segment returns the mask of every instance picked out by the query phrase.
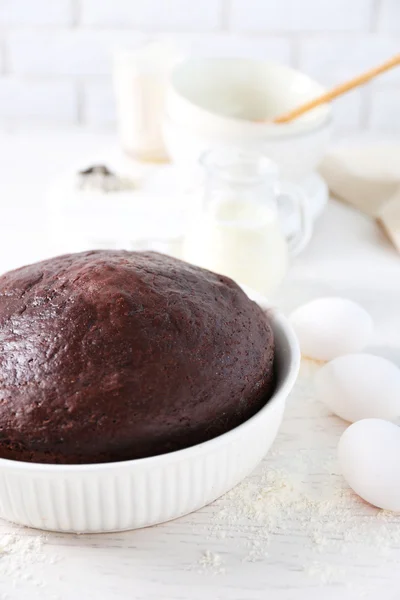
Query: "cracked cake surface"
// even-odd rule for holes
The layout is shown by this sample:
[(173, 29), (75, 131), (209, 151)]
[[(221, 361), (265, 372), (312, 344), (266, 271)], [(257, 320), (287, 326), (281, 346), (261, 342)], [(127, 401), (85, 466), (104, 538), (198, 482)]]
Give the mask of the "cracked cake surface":
[(274, 339), (267, 315), (230, 279), (158, 253), (98, 250), (53, 258), (9, 272), (0, 277), (0, 457), (23, 461), (68, 464), (118, 461), (146, 457), (184, 448), (213, 438), (239, 425), (253, 415), (267, 402), (273, 391)]

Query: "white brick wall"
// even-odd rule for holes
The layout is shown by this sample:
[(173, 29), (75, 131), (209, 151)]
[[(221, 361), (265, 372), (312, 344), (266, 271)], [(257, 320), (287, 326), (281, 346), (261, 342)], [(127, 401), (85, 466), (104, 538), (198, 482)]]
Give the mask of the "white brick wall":
[(73, 20), (72, 0), (0, 0), (0, 24), (2, 27), (25, 26), (68, 26), (72, 24)]
[(83, 26), (110, 27), (130, 27), (136, 29), (144, 29), (148, 31), (207, 31), (219, 29), (222, 10), (222, 0), (107, 0), (81, 0), (82, 4), (81, 13), (81, 22)]
[(125, 32), (98, 30), (75, 29), (22, 31), (10, 32), (8, 40), (8, 61), (11, 72), (21, 76), (89, 76), (105, 75), (111, 72), (111, 50), (118, 44), (128, 43), (141, 38), (140, 34)]
[(376, 131), (381, 131), (391, 133), (395, 133), (400, 135), (400, 89), (377, 89), (372, 97), (369, 121), (370, 128)]
[(2, 124), (15, 123), (21, 121), (41, 121), (72, 124), (77, 120), (77, 110), (75, 94), (75, 87), (73, 81), (60, 81), (55, 79), (46, 81), (25, 81), (11, 77), (2, 77), (0, 81), (0, 105), (1, 109), (0, 120)]
[(232, 9), (230, 22), (233, 29), (243, 31), (262, 31), (307, 32), (316, 31), (320, 32), (349, 31), (364, 31), (368, 30), (371, 17), (372, 3), (367, 0), (238, 0), (232, 0)]
[(88, 81), (84, 83), (83, 96), (82, 118), (85, 123), (92, 126), (109, 126), (115, 124), (115, 109), (113, 91), (111, 82), (108, 79), (99, 81)]
[(380, 12), (378, 22), (379, 28), (381, 31), (396, 32), (400, 32), (400, 4), (399, 0), (381, 0), (382, 4), (380, 8)]
[[(184, 50), (191, 54), (241, 55), (268, 58), (300, 68), (326, 85), (332, 85), (382, 61), (400, 51), (400, 0), (0, 0), (0, 124), (20, 122), (80, 123), (100, 128), (114, 126), (115, 114), (111, 80), (111, 49), (117, 45), (133, 44), (147, 36), (174, 34)], [(378, 131), (400, 131), (400, 68), (380, 78), (371, 85), (353, 92), (335, 103), (338, 128), (347, 131), (368, 128)]]
[[(368, 36), (356, 34), (349, 36), (340, 34), (332, 38), (328, 36), (319, 34), (303, 41), (300, 52), (300, 66), (308, 73), (325, 84), (330, 85), (355, 75), (385, 60), (400, 51), (400, 36), (377, 34), (372, 34)], [(400, 67), (382, 75), (376, 82), (380, 84), (391, 82), (396, 82), (400, 84)]]
[(265, 58), (287, 64), (291, 63), (291, 43), (290, 39), (283, 35), (269, 36), (245, 36), (232, 33), (220, 33), (218, 34), (184, 35), (177, 35), (176, 38), (183, 51), (192, 55), (211, 56), (234, 56), (239, 54), (245, 57), (252, 57), (261, 59)]

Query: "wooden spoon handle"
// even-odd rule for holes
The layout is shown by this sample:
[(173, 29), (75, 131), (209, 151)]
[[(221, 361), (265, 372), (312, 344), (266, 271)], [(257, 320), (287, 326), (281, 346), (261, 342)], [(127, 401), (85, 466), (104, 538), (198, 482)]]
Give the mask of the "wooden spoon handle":
[(312, 109), (324, 103), (328, 102), (341, 95), (369, 81), (378, 75), (396, 66), (400, 66), (400, 54), (397, 54), (389, 60), (377, 67), (373, 68), (366, 72), (346, 82), (336, 86), (326, 93), (314, 99), (309, 101), (295, 109), (288, 112), (273, 119), (273, 123), (283, 123), (288, 122), (302, 115)]

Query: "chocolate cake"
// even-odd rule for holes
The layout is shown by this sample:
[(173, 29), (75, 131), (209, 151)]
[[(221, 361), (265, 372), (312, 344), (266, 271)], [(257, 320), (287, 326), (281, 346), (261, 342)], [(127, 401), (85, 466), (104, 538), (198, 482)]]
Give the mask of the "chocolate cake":
[(0, 277), (0, 458), (47, 463), (88, 463), (116, 461), (152, 456), (198, 444), (234, 428), (253, 415), (267, 402), (272, 393), (274, 346), (273, 335), (266, 315), (232, 280), (160, 254), (101, 250), (61, 256), (12, 271)]

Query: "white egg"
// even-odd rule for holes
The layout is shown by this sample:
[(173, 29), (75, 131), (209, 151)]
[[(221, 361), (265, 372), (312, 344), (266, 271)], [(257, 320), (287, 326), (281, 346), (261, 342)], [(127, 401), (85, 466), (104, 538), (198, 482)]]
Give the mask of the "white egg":
[(392, 423), (379, 419), (366, 419), (350, 425), (339, 440), (338, 453), (342, 473), (347, 482), (354, 491), (366, 501), (380, 508), (393, 511), (400, 511), (400, 428)]
[(336, 297), (327, 297), (314, 300), (301, 306), (291, 313), (290, 320), (298, 338), (302, 355), (310, 358), (328, 361), (339, 356), (353, 352), (359, 352), (364, 349), (370, 339), (373, 328), (373, 322), (367, 311), (354, 302), (344, 298)]
[(323, 402), (337, 415), (347, 421), (352, 422), (367, 418), (379, 418), (392, 420), (400, 415), (400, 369), (394, 364), (385, 358), (369, 354), (350, 354), (335, 359), (325, 365), (317, 371), (314, 381), (317, 398)]

